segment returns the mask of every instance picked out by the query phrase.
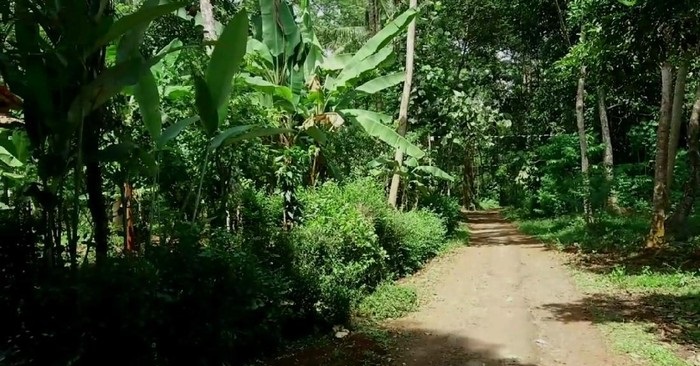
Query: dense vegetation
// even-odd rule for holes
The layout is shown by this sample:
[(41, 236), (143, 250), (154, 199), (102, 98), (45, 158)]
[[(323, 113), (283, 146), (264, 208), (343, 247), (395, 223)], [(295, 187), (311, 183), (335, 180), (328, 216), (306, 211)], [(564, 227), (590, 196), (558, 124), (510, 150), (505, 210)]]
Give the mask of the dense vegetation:
[(414, 272), (442, 250), (458, 229), (460, 210), (508, 206), (519, 219), (534, 219), (531, 232), (583, 251), (625, 253), (671, 249), (686, 265), (697, 261), (699, 234), (691, 223), (700, 179), (700, 3), (694, 0), (664, 2), (649, 0), (461, 0), (396, 2), (377, 0), (268, 0), (233, 2), (70, 0), (59, 2), (18, 0), (0, 10), (0, 285), (0, 360), (14, 364), (64, 365), (121, 364), (242, 364), (292, 340), (348, 322), (354, 316), (388, 317), (401, 311), (373, 305), (387, 295), (413, 305), (416, 296), (386, 283)]

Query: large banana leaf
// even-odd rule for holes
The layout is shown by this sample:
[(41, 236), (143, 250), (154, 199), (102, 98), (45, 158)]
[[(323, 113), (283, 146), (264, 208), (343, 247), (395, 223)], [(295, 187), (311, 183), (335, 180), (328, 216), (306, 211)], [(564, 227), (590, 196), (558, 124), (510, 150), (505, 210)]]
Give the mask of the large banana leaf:
[[(397, 35), (405, 29), (412, 20), (416, 17), (417, 13), (415, 9), (409, 9), (391, 22), (365, 43), (361, 49), (346, 62), (343, 59), (344, 66), (337, 77), (326, 82), (325, 88), (332, 92), (337, 90), (338, 88), (346, 86), (353, 81), (358, 79), (368, 72), (377, 68), (388, 60), (393, 54), (393, 48), (390, 43)], [(339, 63), (334, 64), (326, 61), (325, 68), (337, 67)]]
[(334, 81), (328, 82), (326, 84), (326, 88), (330, 91), (334, 91), (341, 87), (344, 87), (360, 78), (371, 71), (376, 69), (392, 57), (393, 53), (393, 47), (387, 46), (363, 60), (356, 63), (352, 63), (343, 69)]
[(433, 166), (418, 166), (413, 170), (416, 171), (423, 172), (428, 174), (434, 177), (438, 178), (452, 182), (454, 181), (454, 177), (437, 167)]
[(313, 24), (311, 15), (309, 9), (309, 0), (301, 0), (301, 25), (300, 29), (302, 40), (308, 49), (304, 63), (305, 80), (307, 83), (315, 77), (317, 68), (323, 61), (323, 49), (313, 29)]
[(330, 56), (325, 58), (320, 66), (322, 69), (332, 71), (341, 70), (345, 68), (349, 64), (352, 59), (353, 55), (346, 53), (340, 53), (338, 54), (334, 54)]
[(362, 92), (369, 94), (374, 94), (385, 89), (399, 84), (405, 81), (405, 73), (400, 72), (379, 77), (369, 81), (358, 87), (356, 90)]
[(328, 139), (328, 138), (324, 131), (319, 128), (315, 126), (310, 126), (305, 130), (307, 135), (308, 135), (313, 138), (316, 143), (321, 146), (323, 146), (327, 143)]
[(407, 28), (409, 24), (417, 15), (417, 9), (409, 9), (403, 13), (389, 23), (362, 46), (353, 57), (350, 65), (361, 62), (367, 58), (390, 44), (394, 37)]
[(9, 167), (14, 168), (20, 167), (24, 165), (19, 159), (12, 154), (6, 149), (4, 147), (0, 146), (0, 162)]
[(118, 64), (105, 70), (94, 80), (89, 84), (84, 87), (76, 98), (72, 103), (68, 113), (68, 118), (73, 128), (88, 114), (122, 91), (128, 85), (136, 85), (147, 70), (160, 59), (154, 58), (145, 61), (140, 58), (134, 58)]
[(183, 48), (183, 42), (177, 38), (172, 40), (169, 44), (162, 48), (157, 54), (157, 56), (162, 58), (150, 69), (156, 75), (162, 75), (162, 70), (169, 68), (174, 66), (178, 58), (180, 53)]
[(138, 103), (140, 112), (147, 130), (154, 141), (157, 141), (161, 133), (162, 123), (162, 117), (160, 109), (160, 98), (157, 85), (156, 80), (153, 74), (150, 70), (145, 70), (143, 75), (135, 87), (134, 92), (134, 96)]
[(195, 122), (197, 122), (200, 118), (198, 115), (193, 117), (187, 118), (179, 121), (165, 129), (157, 141), (157, 147), (160, 149), (164, 148), (167, 144), (169, 142), (175, 138), (185, 129), (190, 125)]
[(394, 148), (401, 151), (407, 155), (419, 159), (426, 155), (420, 148), (410, 142), (386, 125), (392, 121), (390, 116), (366, 110), (352, 109), (345, 109), (340, 111), (342, 115), (361, 126), (369, 135), (377, 138)]
[(101, 47), (117, 39), (126, 33), (137, 29), (159, 17), (175, 11), (178, 9), (187, 5), (187, 3), (179, 2), (172, 3), (168, 3), (156, 6), (144, 6), (134, 13), (124, 16), (113, 23), (107, 32), (103, 36), (99, 38), (94, 47), (95, 48)]
[(270, 82), (259, 77), (252, 77), (248, 76), (244, 80), (247, 84), (255, 89), (270, 95), (273, 95), (281, 98), (293, 104), (294, 104), (294, 100), (292, 91), (289, 87), (283, 86), (278, 85)]
[(202, 77), (197, 75), (194, 77), (195, 87), (195, 105), (198, 112), (203, 129), (208, 136), (212, 136), (217, 131), (219, 124), (219, 119), (217, 107), (211, 94), (210, 90)]
[(210, 152), (222, 146), (226, 146), (236, 142), (257, 137), (261, 137), (293, 132), (293, 130), (288, 129), (263, 127), (252, 125), (245, 125), (239, 126), (232, 127), (222, 132), (214, 138), (212, 140), (209, 146)]
[(255, 127), (254, 125), (244, 125), (242, 126), (238, 126), (232, 127), (223, 131), (213, 138), (209, 146), (210, 151), (214, 150), (221, 146), (226, 140), (233, 137), (238, 136), (246, 132)]
[(246, 51), (247, 44), (248, 20), (247, 12), (242, 8), (224, 29), (212, 53), (211, 58), (206, 73), (206, 83), (209, 87), (211, 96), (218, 113), (218, 118), (222, 120), (224, 118), (233, 83), (232, 82), (234, 76), (238, 71)]
[[(150, 25), (153, 19), (147, 19), (126, 32), (121, 38), (117, 47), (116, 54), (116, 58), (117, 62), (120, 62), (134, 56), (138, 51), (143, 39), (145, 32)], [(139, 11), (145, 11), (145, 9), (157, 6), (159, 0), (145, 0)]]
[(290, 56), (301, 41), (301, 36), (300, 31), (296, 23), (291, 9), (285, 0), (260, 0), (262, 35), (262, 40), (269, 48), (273, 56), (278, 56), (282, 54)]
[(272, 68), (274, 64), (274, 61), (269, 48), (263, 43), (256, 39), (251, 37), (247, 42), (247, 54), (256, 54), (262, 58), (266, 62), (268, 67)]
[[(134, 96), (138, 104), (143, 120), (148, 132), (154, 140), (157, 140), (161, 132), (162, 119), (160, 108), (160, 98), (156, 81), (152, 71), (149, 69), (144, 71), (142, 76), (134, 88)], [(152, 22), (151, 18), (140, 23), (121, 37), (117, 50), (116, 62), (122, 62), (131, 58), (140, 57), (139, 48), (142, 43), (145, 32)], [(139, 11), (145, 11), (158, 5), (158, 0), (146, 0)]]

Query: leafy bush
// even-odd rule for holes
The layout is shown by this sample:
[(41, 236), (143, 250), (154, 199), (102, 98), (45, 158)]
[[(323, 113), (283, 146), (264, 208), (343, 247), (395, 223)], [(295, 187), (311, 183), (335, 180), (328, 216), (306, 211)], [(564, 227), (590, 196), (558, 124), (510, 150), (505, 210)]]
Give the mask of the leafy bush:
[[(382, 284), (370, 298), (363, 299), (385, 281), (417, 269), (445, 245), (445, 226), (441, 218), (427, 210), (397, 212), (387, 205), (381, 185), (369, 178), (342, 185), (327, 183), (319, 188), (300, 191), (299, 197), (304, 210), (303, 221), (288, 233), (280, 228), (282, 199), (277, 195), (269, 195), (243, 183), (232, 201), (237, 207), (230, 229), (212, 228), (203, 231), (188, 223), (172, 222), (169, 236), (158, 246), (148, 245), (142, 256), (115, 257), (97, 266), (85, 266), (74, 271), (44, 270), (4, 267), (3, 276), (14, 276), (4, 281), (0, 305), (8, 319), (2, 339), (11, 339), (8, 360), (35, 364), (57, 364), (92, 365), (106, 359), (122, 364), (168, 365), (173, 364), (237, 364), (272, 349), (284, 340), (307, 334), (317, 327), (346, 322), (357, 305), (361, 314), (381, 318), (407, 312), (415, 303), (415, 292)], [(8, 219), (2, 231), (10, 241), (2, 240), (0, 254), (24, 248), (28, 260), (34, 257), (32, 243), (36, 238), (9, 235), (18, 226)], [(129, 347), (114, 347), (126, 343)]]
[(377, 321), (391, 318), (398, 318), (416, 309), (418, 305), (418, 297), (415, 289), (413, 288), (391, 283), (384, 283), (377, 287), (375, 292), (364, 298), (357, 307), (357, 315)]
[[(434, 256), (445, 245), (446, 229), (442, 218), (430, 211), (424, 210), (401, 212), (391, 209), (386, 202), (381, 186), (371, 179), (361, 179), (341, 186), (335, 183), (327, 183), (318, 189), (300, 192), (299, 197), (304, 209), (304, 222), (293, 231), (296, 261), (294, 267), (299, 269), (310, 286), (305, 291), (320, 297), (315, 309), (324, 321), (337, 323), (346, 320), (354, 303), (384, 280), (411, 273), (422, 266), (424, 262)], [(445, 207), (455, 208), (454, 201), (445, 201)]]
[(363, 293), (377, 285), (388, 274), (386, 263), (387, 253), (380, 244), (372, 220), (366, 216), (358, 205), (344, 200), (344, 188), (334, 183), (327, 183), (318, 189), (300, 193), (299, 197), (304, 209), (304, 223), (296, 228), (293, 234), (296, 256), (296, 266), (304, 277), (316, 279), (316, 290), (320, 299), (316, 305), (318, 312), (325, 321), (336, 323), (346, 321), (353, 302), (361, 297)]
[(447, 234), (452, 234), (455, 230), (461, 219), (461, 207), (457, 198), (445, 196), (437, 193), (434, 193), (425, 197), (421, 201), (420, 206), (436, 213), (444, 222)]
[[(289, 281), (262, 266), (255, 256), (244, 251), (233, 236), (213, 235), (209, 248), (183, 241), (174, 247), (159, 247), (150, 249), (144, 258), (114, 258), (99, 267), (86, 267), (77, 272), (43, 276), (33, 292), (24, 299), (21, 317), (24, 330), (13, 339), (13, 360), (22, 360), (34, 364), (59, 364), (92, 365), (102, 363), (106, 358), (115, 364), (156, 365), (181, 364), (220, 364), (253, 356), (279, 342), (285, 320), (294, 313), (285, 300), (289, 291)], [(115, 347), (116, 343), (129, 347)]]
[(391, 227), (397, 238), (400, 245), (391, 249), (389, 254), (391, 267), (393, 272), (399, 275), (404, 275), (412, 272), (422, 267), (423, 263), (437, 254), (442, 247), (446, 245), (446, 232), (444, 222), (432, 212), (423, 210), (416, 210), (405, 212), (394, 212), (391, 218)]

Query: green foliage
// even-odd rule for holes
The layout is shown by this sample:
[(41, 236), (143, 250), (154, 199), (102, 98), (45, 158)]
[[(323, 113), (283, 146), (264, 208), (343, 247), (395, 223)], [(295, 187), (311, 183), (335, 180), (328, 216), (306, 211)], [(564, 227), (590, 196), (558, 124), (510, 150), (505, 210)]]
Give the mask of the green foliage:
[[(219, 363), (245, 359), (262, 351), (261, 345), (278, 343), (282, 326), (291, 313), (284, 303), (288, 285), (285, 278), (262, 266), (258, 258), (237, 244), (234, 237), (213, 235), (209, 247), (203, 248), (188, 242), (184, 237), (177, 247), (152, 248), (144, 258), (114, 258), (105, 266), (82, 269), (74, 275), (61, 275), (43, 278), (36, 289), (29, 291), (24, 298), (21, 317), (25, 331), (13, 339), (10, 360), (17, 363), (21, 360), (45, 364), (61, 364), (69, 362), (80, 365), (90, 365), (105, 359), (119, 363), (160, 365), (176, 363)], [(114, 349), (114, 342), (131, 342), (129, 349)]]
[(416, 210), (412, 211), (395, 213), (391, 219), (390, 227), (398, 239), (398, 245), (392, 248), (389, 252), (392, 267), (396, 273), (403, 275), (412, 272), (421, 268), (425, 261), (435, 256), (445, 244), (445, 225), (441, 219), (431, 212), (422, 210)]
[(319, 294), (320, 302), (315, 305), (320, 316), (327, 321), (338, 322), (346, 320), (354, 304), (382, 281), (415, 271), (447, 245), (445, 224), (441, 218), (429, 211), (396, 212), (388, 206), (381, 188), (368, 178), (341, 185), (327, 183), (318, 189), (301, 193), (299, 197), (303, 206), (304, 220), (301, 225), (293, 230), (296, 259), (295, 268), (299, 269), (303, 277), (314, 279), (316, 288), (308, 290)]
[(442, 219), (445, 225), (448, 235), (454, 232), (462, 218), (462, 211), (458, 199), (435, 193), (421, 197), (419, 205), (422, 207), (435, 213)]
[[(0, 359), (27, 364), (193, 364), (238, 364), (291, 338), (348, 320), (355, 308), (360, 315), (375, 318), (396, 317), (415, 306), (415, 292), (386, 282), (413, 272), (449, 245), (447, 236), (457, 233), (462, 209), (512, 204), (528, 220), (521, 224), (530, 234), (588, 252), (636, 251), (648, 225), (658, 126), (658, 63), (696, 60), (699, 6), (690, 0), (662, 5), (649, 0), (638, 0), (631, 9), (614, 0), (577, 0), (553, 4), (544, 0), (427, 2), (412, 10), (391, 2), (254, 0), (213, 3), (217, 41), (203, 43), (203, 13), (185, 3), (21, 0), (0, 9), (0, 84), (0, 235), (0, 313), (5, 314), (0, 331)], [(409, 106), (409, 132), (403, 137), (395, 129), (400, 87), (405, 80), (403, 33), (412, 21), (417, 22), (417, 57)], [(610, 277), (625, 286), (650, 288), (694, 286), (692, 275), (671, 277), (619, 268)], [(583, 179), (573, 100), (579, 76), (585, 76), (584, 116), (591, 172)], [(596, 89), (605, 93), (615, 164), (610, 181), (602, 164)], [(686, 197), (681, 187), (693, 187), (687, 137), (682, 138), (669, 195), (673, 204)], [(396, 173), (402, 177), (399, 212), (387, 205), (384, 178)], [(596, 211), (591, 224), (580, 219), (585, 197)], [(699, 243), (693, 232), (682, 252), (688, 259)], [(391, 158), (397, 149), (410, 157), (401, 165)], [(686, 89), (685, 116), (696, 79)], [(614, 193), (621, 210), (613, 210), (608, 199)], [(692, 61), (689, 75), (698, 75), (700, 64)]]
[(584, 252), (623, 252), (632, 253), (640, 249), (640, 245), (644, 236), (648, 231), (648, 217), (637, 215), (626, 217), (617, 217), (604, 214), (596, 217), (595, 223), (587, 225), (582, 218), (574, 216), (562, 216), (557, 218), (524, 220), (519, 223), (519, 227), (526, 233), (537, 237), (555, 245), (562, 249), (569, 249), (580, 250)]
[(294, 238), (297, 248), (297, 267), (305, 276), (318, 279), (318, 291), (320, 295), (320, 302), (316, 308), (322, 317), (335, 324), (346, 321), (353, 301), (360, 298), (361, 294), (379, 283), (387, 275), (386, 263), (387, 253), (381, 245), (374, 230), (373, 222), (367, 218), (356, 204), (345, 202), (342, 198), (342, 188), (332, 183), (327, 183), (316, 191), (303, 193), (299, 196), (304, 212), (304, 223), (294, 230)]
[(418, 306), (418, 298), (416, 290), (410, 287), (389, 283), (383, 283), (377, 287), (373, 293), (363, 299), (358, 305), (356, 311), (359, 316), (377, 321), (393, 318), (399, 318), (415, 310)]

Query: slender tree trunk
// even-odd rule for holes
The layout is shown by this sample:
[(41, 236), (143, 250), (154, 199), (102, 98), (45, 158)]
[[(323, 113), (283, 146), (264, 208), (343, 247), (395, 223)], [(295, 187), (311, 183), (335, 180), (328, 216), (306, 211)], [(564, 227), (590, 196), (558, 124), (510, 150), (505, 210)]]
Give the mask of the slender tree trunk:
[(677, 149), (679, 143), (680, 131), (684, 113), (685, 90), (686, 80), (689, 70), (689, 66), (687, 61), (683, 61), (678, 70), (675, 83), (675, 87), (673, 97), (673, 102), (669, 141), (669, 150), (667, 172), (667, 186), (669, 190), (673, 183), (673, 179)]
[(98, 263), (102, 262), (106, 259), (108, 251), (108, 242), (109, 230), (108, 226), (105, 202), (102, 189), (103, 180), (102, 175), (101, 168), (97, 162), (88, 162), (86, 168), (86, 185), (88, 196), (88, 204), (94, 226), (94, 234), (96, 259)]
[[(205, 41), (214, 41), (217, 37), (215, 26), (215, 22), (213, 12), (213, 8), (210, 0), (200, 0), (200, 9), (203, 21), (204, 35), (203, 37)], [(208, 47), (209, 52), (211, 52), (212, 47)]]
[(124, 248), (126, 252), (135, 252), (138, 250), (135, 239), (135, 233), (133, 213), (133, 188), (127, 180), (124, 184), (123, 202), (124, 212)]
[(586, 69), (583, 65), (580, 70), (576, 98), (576, 111), (577, 127), (580, 145), (581, 163), (581, 169), (583, 181), (584, 196), (583, 200), (584, 214), (585, 220), (590, 223), (592, 220), (592, 210), (590, 200), (590, 188), (589, 163), (587, 153), (588, 148), (585, 128), (584, 109), (585, 105), (584, 101), (585, 97), (585, 83)]
[(653, 208), (651, 228), (646, 244), (647, 248), (659, 248), (665, 243), (666, 233), (666, 209), (668, 205), (668, 195), (667, 176), (669, 137), (672, 111), (673, 75), (672, 65), (668, 62), (661, 64), (662, 86), (662, 93), (660, 113), (660, 119), (657, 131), (657, 138), (653, 200)]
[(474, 156), (473, 152), (467, 149), (464, 154), (463, 163), (463, 167), (462, 184), (464, 207), (468, 210), (476, 210), (478, 207), (476, 200), (474, 181), (475, 176), (474, 171)]
[(681, 230), (685, 225), (694, 205), (697, 193), (697, 189), (700, 184), (700, 87), (699, 85), (696, 95), (691, 117), (688, 126), (688, 135), (689, 147), (688, 151), (691, 173), (689, 178), (685, 185), (684, 194), (683, 198), (669, 221), (670, 227), (677, 231)]
[(616, 213), (620, 213), (620, 209), (617, 198), (617, 195), (614, 189), (614, 167), (613, 150), (612, 146), (606, 102), (606, 94), (603, 87), (597, 87), (598, 100), (599, 116), (601, 127), (601, 131), (603, 142), (605, 147), (603, 163), (606, 183), (608, 187), (607, 205), (608, 209)]
[[(415, 19), (409, 24), (407, 37), (406, 58), (406, 75), (400, 107), (398, 126), (398, 135), (405, 136), (408, 126), (408, 109), (411, 95), (414, 60), (415, 44), (416, 22)], [(397, 171), (392, 178), (388, 201), (391, 206), (396, 207), (400, 182), (400, 176)], [(403, 151), (397, 150), (395, 154), (395, 160), (400, 167), (403, 162)], [(417, 8), (417, 0), (410, 0), (410, 8)]]
[(374, 35), (379, 31), (381, 22), (380, 17), (379, 0), (367, 0), (367, 26), (370, 36)]

